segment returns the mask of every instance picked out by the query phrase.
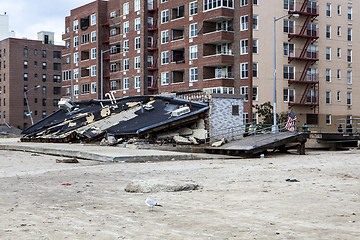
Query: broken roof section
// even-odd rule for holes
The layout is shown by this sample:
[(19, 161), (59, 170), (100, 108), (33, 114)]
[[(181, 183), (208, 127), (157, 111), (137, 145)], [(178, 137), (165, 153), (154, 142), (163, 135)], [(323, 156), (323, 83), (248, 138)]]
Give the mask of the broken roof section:
[(76, 102), (71, 110), (61, 109), (45, 118), (23, 131), (24, 137), (20, 140), (25, 141), (60, 142), (69, 142), (79, 140), (88, 142), (97, 140), (101, 138), (106, 134), (112, 134), (118, 137), (124, 137), (141, 136), (146, 134), (163, 130), (172, 127), (172, 128), (190, 123), (204, 117), (205, 112), (209, 109), (208, 105), (200, 102), (193, 102), (177, 98), (158, 96), (136, 96), (119, 99), (115, 101), (105, 101), (93, 100), (80, 102)]

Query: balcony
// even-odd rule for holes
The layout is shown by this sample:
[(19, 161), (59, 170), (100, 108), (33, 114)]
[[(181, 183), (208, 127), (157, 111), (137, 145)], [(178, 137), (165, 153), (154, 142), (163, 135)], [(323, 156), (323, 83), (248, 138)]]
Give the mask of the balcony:
[(221, 54), (208, 55), (203, 57), (202, 61), (205, 66), (221, 67), (224, 66), (230, 65), (234, 63), (234, 56), (229, 54), (223, 54), (219, 53)]
[(203, 34), (202, 37), (204, 39), (204, 43), (213, 44), (221, 44), (225, 43), (234, 42), (234, 32), (230, 31), (220, 30), (214, 30), (216, 31), (208, 32)]
[(184, 48), (180, 48), (178, 49), (172, 50), (171, 53), (172, 58), (171, 61), (173, 63), (179, 64), (181, 63), (185, 63), (185, 50)]
[(184, 26), (177, 28), (175, 28), (171, 29), (171, 40), (172, 42), (175, 41), (183, 40), (185, 35), (184, 32)]
[(230, 65), (226, 65), (228, 66), (218, 67), (204, 67), (203, 70), (203, 80), (205, 81), (209, 81), (211, 80), (222, 86), (231, 87), (233, 87), (234, 79), (234, 78), (231, 71), (232, 71), (232, 66)]
[(234, 9), (230, 8), (217, 8), (215, 9), (210, 10), (212, 11), (207, 11), (203, 12), (203, 14), (205, 21), (220, 21), (226, 19), (230, 20), (234, 18)]
[[(300, 78), (290, 79), (287, 81), (290, 83), (297, 83), (314, 84), (318, 84), (319, 82), (319, 75), (318, 73), (314, 74), (312, 74), (308, 73), (302, 81)], [(298, 75), (296, 76), (301, 76), (302, 73), (300, 72), (296, 74)]]

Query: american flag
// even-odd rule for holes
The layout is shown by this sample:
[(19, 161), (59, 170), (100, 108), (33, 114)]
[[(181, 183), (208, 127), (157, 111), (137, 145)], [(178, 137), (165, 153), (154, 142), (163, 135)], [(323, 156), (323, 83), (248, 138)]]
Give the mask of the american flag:
[(285, 128), (289, 131), (293, 132), (295, 129), (295, 122), (297, 119), (295, 114), (293, 110), (291, 110), (291, 111), (288, 118), (287, 122), (285, 126)]

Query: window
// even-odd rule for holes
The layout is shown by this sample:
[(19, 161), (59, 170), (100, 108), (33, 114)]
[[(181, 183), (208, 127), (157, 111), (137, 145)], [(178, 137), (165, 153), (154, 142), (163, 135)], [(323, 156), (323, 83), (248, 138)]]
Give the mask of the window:
[(140, 67), (140, 56), (138, 56), (134, 58), (134, 67), (135, 69), (139, 69)]
[(349, 49), (347, 51), (347, 62), (351, 63), (352, 61), (352, 51), (353, 50)]
[(240, 68), (241, 66), (241, 79), (245, 79), (248, 78), (248, 63), (241, 63)]
[(75, 38), (74, 36), (74, 47), (78, 46), (79, 44), (79, 39), (77, 35)]
[(123, 50), (124, 52), (128, 52), (129, 50), (129, 40), (124, 40), (123, 45)]
[(341, 48), (337, 48), (337, 57), (340, 58), (341, 58)]
[(258, 30), (258, 15), (253, 15), (253, 30)]
[(129, 21), (127, 21), (123, 23), (123, 29), (124, 27), (123, 32), (124, 34), (129, 33)]
[(295, 0), (284, 0), (284, 10), (290, 11), (294, 11), (295, 9)]
[(169, 10), (167, 9), (168, 10), (163, 10), (161, 13), (161, 23), (165, 23), (169, 21)]
[(135, 76), (135, 89), (139, 89), (140, 87), (141, 80), (140, 76)]
[(337, 79), (339, 79), (340, 81), (341, 77), (341, 69), (337, 69)]
[(331, 104), (331, 91), (327, 90), (326, 93), (326, 97), (325, 95), (326, 100), (325, 98), (326, 101), (325, 101), (327, 105), (328, 104)]
[(196, 1), (192, 2), (190, 2), (189, 5), (189, 14), (190, 16), (195, 15), (198, 13), (198, 2)]
[(28, 73), (24, 73), (23, 77), (24, 75), (24, 81), (28, 81)]
[(129, 78), (124, 78), (123, 81), (123, 89), (125, 90), (129, 89)]
[(136, 50), (140, 49), (141, 45), (140, 47), (140, 37), (136, 37), (135, 40), (135, 50)]
[(293, 66), (286, 66), (286, 64), (283, 68), (283, 78), (286, 80), (294, 80), (295, 78), (295, 67)]
[(240, 113), (239, 109), (239, 105), (232, 105), (232, 115), (235, 116), (239, 116), (239, 111)]
[[(217, 8), (223, 7), (230, 8), (234, 8), (233, 0), (205, 0), (204, 3), (204, 11), (211, 10)], [(244, 2), (248, 2), (248, 0), (240, 0)]]
[(216, 54), (228, 55), (232, 55), (232, 44), (230, 43), (227, 43), (223, 44), (218, 44), (216, 47)]
[[(42, 118), (45, 118), (47, 114), (46, 111), (42, 111)], [(46, 104), (46, 101), (45, 101), (45, 104)], [(46, 100), (46, 99), (45, 99)]]
[(76, 31), (79, 29), (79, 21), (78, 20), (74, 20), (73, 23), (73, 30)]
[(327, 114), (326, 115), (326, 125), (331, 125), (331, 115)]
[(248, 0), (240, 0), (240, 5), (241, 7), (249, 5), (248, 4)]
[(244, 15), (246, 16), (241, 16), (240, 19), (241, 28), (239, 29), (242, 31), (248, 30), (248, 15)]
[(91, 32), (91, 42), (96, 42), (96, 31), (92, 31), (94, 32)]
[(117, 88), (117, 81), (111, 81), (110, 84), (110, 89), (112, 90), (116, 90)]
[(60, 95), (61, 93), (61, 87), (53, 87), (53, 94), (56, 95)]
[(61, 59), (61, 51), (54, 51), (53, 54), (53, 58), (56, 59)]
[(139, 31), (141, 27), (141, 23), (140, 18), (136, 18), (135, 21), (135, 31)]
[(253, 53), (257, 54), (258, 52), (258, 39), (253, 39)]
[(97, 74), (97, 67), (96, 69), (97, 66), (96, 65), (92, 65), (91, 68), (91, 76), (96, 76)]
[(110, 66), (110, 71), (111, 73), (116, 72), (117, 72), (117, 64), (116, 63), (112, 63)]
[(338, 5), (337, 8), (337, 14), (340, 15), (341, 15), (341, 5)]
[(348, 20), (352, 20), (352, 7), (348, 7)]
[(45, 70), (47, 69), (47, 64), (48, 63), (44, 62), (42, 64), (42, 69)]
[(28, 61), (24, 61), (24, 66), (23, 64), (25, 70), (26, 69), (28, 68)]
[(337, 91), (337, 101), (341, 101), (341, 92), (339, 91)]
[(112, 11), (111, 13), (110, 11), (110, 18), (115, 18), (117, 16), (117, 12), (116, 11)]
[(349, 70), (347, 72), (347, 84), (352, 84), (352, 72), (353, 71)]
[(352, 93), (351, 92), (347, 92), (347, 105), (352, 105)]
[(42, 81), (45, 82), (46, 82), (47, 78), (47, 75), (46, 74), (42, 74)]
[(91, 26), (96, 25), (96, 13), (94, 14), (92, 14), (91, 17)]
[(196, 37), (198, 34), (198, 24), (196, 23), (192, 23), (194, 24), (190, 24), (190, 31), (189, 29), (190, 33), (190, 38)]
[(253, 66), (252, 71), (253, 73), (253, 77), (258, 77), (258, 63), (257, 62), (253, 62)]
[(240, 87), (240, 94), (243, 95), (244, 95), (244, 101), (248, 101), (248, 86), (244, 86)]
[(162, 66), (164, 64), (168, 64), (169, 62), (169, 51), (165, 51), (161, 53), (161, 62)]
[(53, 63), (53, 70), (57, 71), (61, 71), (61, 63)]
[(79, 53), (77, 52), (75, 53), (74, 54), (74, 63), (78, 63), (79, 59)]
[(199, 58), (198, 57), (198, 46), (196, 45), (192, 46), (190, 46), (189, 51), (190, 55), (189, 59), (191, 60)]
[(241, 55), (248, 54), (248, 39), (244, 39), (240, 41), (241, 53), (240, 51)]
[(71, 80), (71, 70), (65, 70), (67, 71), (63, 71), (63, 81), (66, 81)]
[(110, 31), (110, 36), (114, 36), (117, 35), (117, 28), (112, 28)]
[(326, 82), (331, 82), (331, 69), (326, 69)]
[(74, 78), (75, 80), (79, 78), (79, 69), (74, 69), (74, 73), (72, 74), (74, 74)]
[(123, 61), (124, 67), (123, 65), (124, 70), (123, 68), (124, 71), (129, 70), (130, 62), (129, 64), (129, 59), (124, 59)]
[(350, 41), (352, 41), (352, 28), (348, 28), (347, 40)]
[(326, 38), (330, 39), (331, 37), (331, 25), (326, 25)]
[(289, 57), (294, 57), (295, 55), (295, 44), (293, 43), (289, 43), (285, 42), (287, 43), (283, 43), (283, 55)]
[(91, 59), (96, 59), (97, 55), (97, 49), (96, 48), (92, 48), (91, 51)]
[(326, 60), (331, 60), (331, 47), (326, 47)]
[(59, 75), (54, 75), (53, 78), (53, 82), (58, 83), (62, 82), (61, 81), (61, 76)]
[(328, 3), (326, 5), (326, 15), (327, 17), (331, 17), (331, 5), (332, 4)]
[(283, 91), (283, 101), (286, 102), (294, 102), (295, 100), (295, 89), (289, 88), (284, 88)]
[(88, 94), (90, 92), (90, 88), (89, 84), (82, 84), (81, 87), (81, 94)]
[(283, 21), (284, 24), (283, 29), (284, 33), (293, 34), (294, 34), (295, 30), (295, 22), (291, 20), (284, 19), (284, 23)]
[(196, 66), (195, 68), (191, 68), (189, 69), (190, 75), (190, 82), (193, 82), (198, 80), (198, 69)]
[(168, 85), (169, 83), (169, 72), (162, 72), (161, 75), (161, 84), (164, 85)]
[(47, 57), (47, 53), (46, 50), (42, 50), (42, 57), (45, 58)]
[(74, 85), (74, 96), (78, 96), (79, 94), (79, 85)]
[(169, 30), (164, 30), (166, 31), (162, 31), (161, 34), (161, 43), (164, 44), (169, 42)]
[(42, 89), (42, 94), (45, 95), (47, 94), (47, 90), (46, 86), (43, 86)]
[(337, 29), (337, 36), (341, 36), (341, 26), (338, 26)]
[(176, 19), (183, 18), (185, 14), (185, 6), (183, 5), (179, 6), (177, 6), (172, 8), (171, 11), (171, 18), (172, 20)]
[(248, 115), (250, 114), (246, 113), (243, 113), (242, 117), (243, 115), (243, 123), (245, 124), (249, 123), (249, 116)]
[(258, 87), (257, 86), (253, 86), (252, 99), (254, 101), (258, 101)]
[(134, 3), (134, 10), (135, 12), (140, 11), (140, 3), (141, 5), (140, 0), (135, 0)]
[(125, 3), (123, 5), (123, 15), (125, 15), (129, 14), (129, 2)]

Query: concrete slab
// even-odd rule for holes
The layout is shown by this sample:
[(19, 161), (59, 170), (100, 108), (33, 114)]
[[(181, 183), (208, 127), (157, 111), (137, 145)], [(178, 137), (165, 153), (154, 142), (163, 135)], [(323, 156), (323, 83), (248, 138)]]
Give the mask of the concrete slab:
[(0, 150), (4, 150), (23, 151), (37, 153), (67, 157), (91, 160), (106, 162), (136, 162), (159, 161), (189, 160), (217, 159), (235, 158), (230, 156), (223, 156), (206, 154), (175, 152), (156, 150), (134, 149), (115, 147), (84, 144), (53, 143), (39, 143), (19, 142), (15, 139), (9, 139), (8, 141), (4, 140), (0, 140)]

